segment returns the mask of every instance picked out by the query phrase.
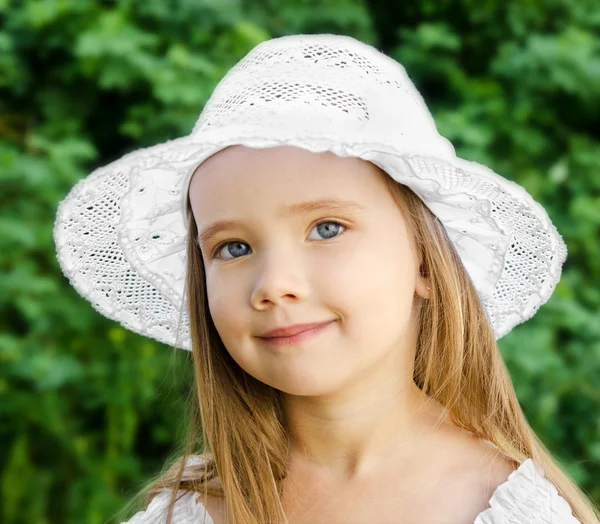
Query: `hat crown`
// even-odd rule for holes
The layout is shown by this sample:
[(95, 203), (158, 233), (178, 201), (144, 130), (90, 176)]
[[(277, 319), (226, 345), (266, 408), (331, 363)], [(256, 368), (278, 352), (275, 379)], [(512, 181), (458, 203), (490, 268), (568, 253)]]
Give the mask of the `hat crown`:
[(408, 76), (403, 66), (374, 47), (348, 36), (328, 34), (292, 35), (264, 41), (253, 48), (226, 74), (215, 88), (192, 130), (192, 135), (219, 133), (222, 128), (231, 131), (232, 127), (239, 127), (242, 132), (263, 134), (265, 129), (270, 129), (278, 135), (312, 135), (337, 136), (341, 139), (360, 137), (361, 141), (390, 143), (412, 153), (427, 153), (442, 157), (454, 157), (454, 149), (451, 143), (439, 134), (432, 116), (422, 96)]

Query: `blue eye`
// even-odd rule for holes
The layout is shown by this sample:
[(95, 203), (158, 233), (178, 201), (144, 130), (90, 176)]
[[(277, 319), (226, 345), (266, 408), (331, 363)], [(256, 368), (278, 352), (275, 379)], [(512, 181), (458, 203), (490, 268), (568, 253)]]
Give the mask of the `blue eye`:
[[(242, 248), (241, 250), (239, 246), (248, 245), (244, 242), (238, 241), (230, 241), (219, 244), (214, 250), (212, 258), (216, 258), (226, 260), (231, 260), (232, 258), (221, 257), (217, 255), (228, 246), (233, 246), (228, 251), (232, 256), (236, 250), (240, 256), (247, 254)], [(313, 229), (318, 228), (321, 226), (325, 225), (334, 224), (333, 229), (340, 228), (346, 229), (346, 226), (336, 221), (323, 221), (316, 224)], [(330, 226), (325, 228), (321, 228), (321, 232), (319, 234), (329, 235), (332, 229)], [(325, 238), (327, 239), (337, 235), (334, 234)], [(239, 258), (235, 254), (233, 258)]]

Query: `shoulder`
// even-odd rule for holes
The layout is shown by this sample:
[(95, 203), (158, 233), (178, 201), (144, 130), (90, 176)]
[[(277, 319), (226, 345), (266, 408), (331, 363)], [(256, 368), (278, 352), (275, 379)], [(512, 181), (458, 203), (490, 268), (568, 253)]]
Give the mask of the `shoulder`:
[(467, 473), (471, 478), (479, 487), (480, 496), (487, 502), (497, 487), (507, 481), (512, 473), (519, 468), (519, 463), (510, 458), (492, 443), (483, 439), (477, 439), (476, 443), (472, 448), (471, 460), (469, 461)]
[(456, 522), (464, 522), (478, 524), (504, 524), (508, 522), (550, 522), (558, 524), (581, 524), (573, 515), (570, 505), (558, 492), (556, 487), (547, 479), (541, 466), (530, 458), (520, 464), (504, 454), (501, 450), (490, 442), (482, 439), (473, 439), (460, 453), (456, 453), (454, 465), (446, 471), (444, 486), (440, 491), (440, 498), (457, 518)]
[(546, 478), (542, 466), (530, 458), (520, 464), (504, 454), (500, 449), (487, 440), (479, 439), (472, 451), (473, 461), (470, 461), (471, 470), (466, 473), (467, 481), (465, 485), (471, 486), (472, 492), (476, 494), (473, 509), (476, 516), (474, 524), (502, 524), (506, 522), (527, 522), (539, 519), (544, 522), (554, 522), (562, 524), (579, 524), (566, 500), (560, 496), (556, 487)]
[(451, 452), (446, 455), (446, 462), (442, 469), (443, 473), (436, 491), (439, 503), (440, 511), (457, 516), (455, 522), (464, 522), (473, 523), (474, 519), (489, 506), (488, 502), (497, 487), (507, 481), (518, 465), (492, 444), (484, 440), (468, 437), (452, 441)]

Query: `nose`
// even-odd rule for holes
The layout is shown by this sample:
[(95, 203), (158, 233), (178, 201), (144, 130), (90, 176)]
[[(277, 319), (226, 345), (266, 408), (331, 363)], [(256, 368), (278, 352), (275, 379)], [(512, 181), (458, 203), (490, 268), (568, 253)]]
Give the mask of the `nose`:
[(304, 300), (309, 294), (309, 284), (306, 274), (306, 268), (300, 256), (290, 250), (284, 251), (280, 250), (267, 253), (261, 259), (257, 268), (257, 272), (251, 298), (252, 307), (261, 310), (266, 308), (270, 304), (280, 304), (293, 300)]

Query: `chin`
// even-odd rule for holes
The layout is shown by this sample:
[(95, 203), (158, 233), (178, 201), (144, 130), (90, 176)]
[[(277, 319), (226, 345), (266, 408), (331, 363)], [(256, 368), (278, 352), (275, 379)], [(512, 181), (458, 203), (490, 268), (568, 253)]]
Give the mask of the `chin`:
[(292, 376), (283, 377), (281, 375), (276, 379), (269, 382), (263, 381), (284, 394), (296, 396), (315, 397), (334, 395), (344, 388), (346, 383), (352, 378), (345, 379), (337, 374), (335, 376), (310, 372), (309, 376), (301, 376), (296, 373)]

